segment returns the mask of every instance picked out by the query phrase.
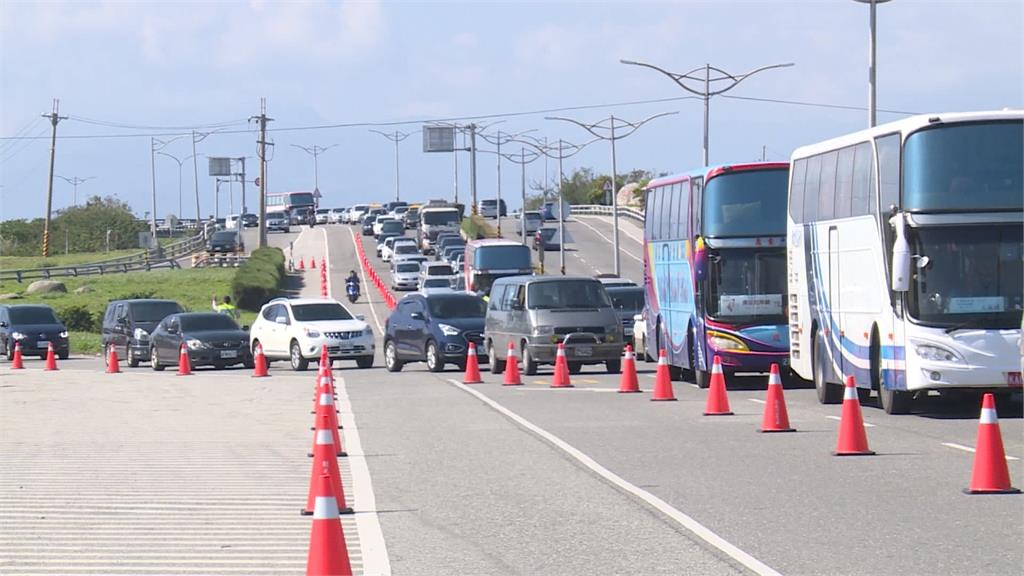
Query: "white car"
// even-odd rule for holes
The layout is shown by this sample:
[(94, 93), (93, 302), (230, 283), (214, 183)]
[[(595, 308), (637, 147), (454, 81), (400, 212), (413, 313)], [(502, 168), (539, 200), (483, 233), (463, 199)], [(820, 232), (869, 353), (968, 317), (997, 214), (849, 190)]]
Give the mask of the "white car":
[(349, 224), (359, 224), (365, 216), (369, 209), (368, 205), (359, 204), (352, 207), (347, 212)]
[(421, 253), (414, 239), (408, 238), (399, 238), (392, 244), (390, 258), (420, 255)]
[(523, 234), (523, 218), (525, 218), (525, 231), (527, 236), (534, 234), (542, 226), (544, 221), (542, 213), (538, 211), (528, 211), (520, 213), (520, 221), (516, 223), (516, 232), (519, 236)]
[(379, 216), (376, 220), (373, 225), (373, 234), (375, 237), (381, 234), (381, 232), (384, 222), (391, 221), (395, 219), (387, 216)]
[[(385, 238), (384, 242), (378, 244), (377, 251), (377, 255), (385, 262), (390, 262), (393, 257), (397, 254), (401, 254), (405, 255), (412, 254), (419, 254), (415, 240), (411, 238), (398, 236)], [(401, 250), (397, 250), (401, 245), (406, 245), (410, 247)]]
[(325, 224), (329, 223), (331, 209), (324, 208), (320, 209), (317, 209), (315, 213), (315, 219), (317, 224)]
[(391, 268), (393, 271), (399, 263), (406, 262), (415, 262), (418, 266), (427, 261), (427, 257), (417, 252), (416, 254), (402, 254), (394, 255), (391, 262)]
[(436, 261), (423, 263), (421, 267), (420, 274), (422, 279), (433, 278), (443, 278), (450, 283), (455, 274), (452, 265), (446, 262)]
[(286, 233), (290, 232), (290, 228), (289, 219), (281, 212), (268, 212), (266, 215), (266, 228), (268, 232), (275, 230)]
[(420, 277), (419, 273), (420, 267), (418, 263), (413, 261), (403, 261), (395, 264), (391, 273), (391, 286), (392, 290), (415, 290), (419, 288)]
[(328, 222), (332, 224), (338, 224), (345, 221), (346, 208), (335, 208), (330, 211), (328, 218)]
[(270, 301), (262, 307), (250, 330), (250, 346), (255, 352), (256, 344), (261, 345), (268, 360), (289, 360), (293, 370), (299, 371), (306, 370), (310, 362), (319, 360), (322, 349), (326, 348), (331, 361), (340, 360), (355, 360), (359, 368), (370, 368), (373, 364), (375, 349), (374, 332), (361, 316), (354, 315), (338, 301), (331, 299), (293, 298), (278, 298)]

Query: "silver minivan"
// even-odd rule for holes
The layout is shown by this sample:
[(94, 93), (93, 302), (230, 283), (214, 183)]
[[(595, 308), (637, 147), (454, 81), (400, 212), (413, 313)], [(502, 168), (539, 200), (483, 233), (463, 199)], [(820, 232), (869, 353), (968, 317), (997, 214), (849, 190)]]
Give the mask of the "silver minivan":
[(491, 289), (485, 322), (484, 339), (492, 373), (499, 374), (504, 370), (509, 342), (513, 344), (522, 361), (524, 374), (536, 374), (538, 364), (554, 364), (558, 343), (564, 343), (569, 370), (573, 374), (579, 373), (583, 365), (604, 363), (609, 373), (619, 373), (624, 342), (622, 324), (603, 285), (593, 278), (554, 276), (514, 276), (497, 279)]

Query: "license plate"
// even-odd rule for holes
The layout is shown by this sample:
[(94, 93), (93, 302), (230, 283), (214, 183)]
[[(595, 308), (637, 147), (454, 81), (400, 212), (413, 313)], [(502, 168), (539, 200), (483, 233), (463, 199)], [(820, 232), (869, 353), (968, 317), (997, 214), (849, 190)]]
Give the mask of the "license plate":
[(225, 350), (220, 352), (220, 357), (225, 359), (230, 358), (237, 358), (238, 354), (237, 350)]
[(1024, 387), (1024, 380), (1022, 380), (1022, 372), (1007, 372), (1007, 383), (1010, 388), (1020, 388)]
[(37, 341), (37, 348), (47, 348), (50, 343), (49, 341), (39, 340), (41, 341)]
[(577, 346), (575, 349), (575, 355), (581, 357), (588, 357), (592, 356), (593, 352), (592, 347), (588, 346)]

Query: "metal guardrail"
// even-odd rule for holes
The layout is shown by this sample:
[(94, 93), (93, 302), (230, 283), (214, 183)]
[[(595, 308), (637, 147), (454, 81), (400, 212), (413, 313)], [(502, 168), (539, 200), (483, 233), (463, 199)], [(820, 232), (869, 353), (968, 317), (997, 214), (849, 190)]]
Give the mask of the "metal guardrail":
[[(571, 210), (571, 214), (590, 215), (603, 215), (612, 216), (612, 207), (605, 205), (572, 205)], [(618, 211), (619, 217), (625, 217), (643, 223), (645, 219), (643, 210), (619, 206)]]
[(137, 253), (121, 257), (89, 263), (55, 267), (42, 267), (26, 269), (0, 270), (0, 281), (14, 280), (20, 283), (26, 280), (45, 279), (143, 271), (164, 268), (181, 268), (177, 260), (205, 247), (205, 233), (200, 233), (195, 236), (177, 241), (155, 249), (141, 251)]

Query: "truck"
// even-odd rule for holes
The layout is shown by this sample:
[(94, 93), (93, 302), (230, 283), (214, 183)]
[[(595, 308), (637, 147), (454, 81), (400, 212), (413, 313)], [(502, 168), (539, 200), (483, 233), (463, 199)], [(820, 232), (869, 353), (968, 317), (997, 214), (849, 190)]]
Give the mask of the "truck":
[(419, 212), (420, 224), (417, 235), (417, 241), (422, 251), (426, 254), (434, 254), (434, 244), (439, 233), (444, 232), (459, 232), (464, 211), (464, 205), (442, 201), (432, 200), (422, 207)]

